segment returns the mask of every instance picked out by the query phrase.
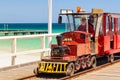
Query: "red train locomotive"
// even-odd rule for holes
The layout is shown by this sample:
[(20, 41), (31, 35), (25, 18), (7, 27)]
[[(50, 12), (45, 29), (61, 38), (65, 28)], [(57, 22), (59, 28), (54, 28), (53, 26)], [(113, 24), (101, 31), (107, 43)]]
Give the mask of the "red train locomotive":
[[(102, 9), (92, 9), (92, 13), (88, 13), (84, 11), (80, 11), (80, 6), (79, 8), (78, 6), (77, 11), (75, 14), (72, 10), (61, 10), (59, 16), (58, 22), (61, 23), (62, 20), (62, 16), (66, 16), (67, 20), (67, 22), (66, 27), (67, 31), (61, 34), (56, 37), (57, 43), (57, 45), (53, 45), (52, 48), (51, 52), (51, 56), (45, 57), (38, 63), (38, 66), (34, 71), (37, 76), (40, 73), (64, 73), (67, 75), (72, 75), (76, 71), (90, 67), (96, 67), (96, 62), (97, 64), (96, 57), (97, 59), (100, 55), (102, 57), (107, 55), (109, 63), (114, 61), (114, 54), (119, 53), (120, 51), (120, 14), (116, 13), (104, 13)], [(82, 24), (82, 21), (84, 21), (84, 27), (82, 28), (78, 25)], [(91, 30), (90, 28), (91, 25)]]

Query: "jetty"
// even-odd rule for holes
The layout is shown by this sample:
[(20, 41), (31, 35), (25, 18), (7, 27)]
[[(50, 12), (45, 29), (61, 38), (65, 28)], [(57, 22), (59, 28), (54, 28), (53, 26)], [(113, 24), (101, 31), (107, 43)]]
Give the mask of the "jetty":
[(32, 34), (30, 35), (37, 34), (44, 34), (49, 32), (46, 30), (0, 30), (0, 34), (4, 34), (6, 36), (10, 35), (8, 34), (19, 35), (20, 34), (25, 35)]

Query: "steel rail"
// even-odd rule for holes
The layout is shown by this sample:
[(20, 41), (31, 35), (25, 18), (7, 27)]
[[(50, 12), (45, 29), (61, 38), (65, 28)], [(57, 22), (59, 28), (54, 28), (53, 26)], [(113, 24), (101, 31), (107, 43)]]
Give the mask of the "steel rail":
[(31, 78), (36, 77), (36, 75), (28, 75), (30, 76), (26, 76), (22, 78), (16, 79), (17, 80), (23, 80)]
[(43, 77), (39, 77), (38, 75), (38, 77), (35, 75), (30, 75), (22, 78), (15, 79), (18, 80), (39, 80), (37, 79), (42, 80), (56, 80), (57, 79), (58, 80), (57, 76), (56, 78)]

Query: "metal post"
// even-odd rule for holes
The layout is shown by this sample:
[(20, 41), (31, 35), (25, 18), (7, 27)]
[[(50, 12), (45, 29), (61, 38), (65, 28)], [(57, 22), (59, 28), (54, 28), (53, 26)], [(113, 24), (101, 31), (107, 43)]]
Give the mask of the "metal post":
[[(41, 40), (41, 48), (44, 49), (45, 49), (45, 36), (44, 36), (40, 38)], [(41, 52), (40, 57), (41, 60), (44, 55), (45, 55), (44, 52)]]
[(52, 32), (52, 0), (48, 0), (48, 33), (51, 34)]
[[(52, 0), (48, 0), (48, 34), (51, 34), (52, 32)], [(52, 39), (50, 36), (48, 39), (48, 41), (49, 47), (48, 45), (49, 49), (51, 47)]]
[[(16, 53), (16, 39), (15, 37), (12, 41), (12, 52), (13, 54)], [(15, 65), (15, 60), (16, 56), (11, 56), (12, 62), (11, 60), (11, 65)]]

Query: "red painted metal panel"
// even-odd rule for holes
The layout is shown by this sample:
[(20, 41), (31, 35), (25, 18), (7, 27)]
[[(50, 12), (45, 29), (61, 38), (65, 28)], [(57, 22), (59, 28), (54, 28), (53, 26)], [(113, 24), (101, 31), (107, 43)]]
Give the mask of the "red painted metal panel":
[(116, 42), (117, 46), (117, 49), (120, 48), (120, 35), (117, 35), (117, 44)]
[(103, 29), (102, 27), (104, 35), (106, 35), (106, 14), (103, 15), (102, 25)]
[(76, 60), (76, 56), (68, 55), (70, 56), (63, 57), (63, 60), (73, 61)]
[(117, 36), (115, 35), (113, 35), (113, 49), (117, 49)]
[(104, 36), (104, 51), (110, 50), (110, 36)]
[(114, 54), (120, 52), (120, 49), (110, 49), (112, 50), (108, 50), (104, 53), (109, 54)]
[(114, 34), (117, 34), (118, 28), (118, 18), (114, 18)]
[(80, 56), (86, 53), (86, 48), (85, 44), (80, 44), (78, 45), (77, 46), (77, 56)]
[(103, 55), (104, 51), (104, 36), (103, 35), (99, 35), (98, 38), (98, 43), (96, 39), (96, 45), (97, 43), (96, 48), (96, 53), (98, 53), (98, 55)]
[(76, 56), (77, 54), (77, 46), (75, 45), (68, 45), (70, 49), (70, 55), (72, 55)]
[(86, 47), (85, 45), (86, 51), (87, 54), (90, 53), (90, 40), (88, 39), (88, 35), (85, 41)]
[(61, 62), (59, 61), (65, 62), (63, 61), (67, 62), (65, 61), (71, 61), (76, 60), (76, 56), (68, 55), (70, 56), (58, 57), (50, 57), (46, 56), (41, 60), (48, 61), (53, 61), (51, 62), (56, 61), (54, 62), (58, 61)]

